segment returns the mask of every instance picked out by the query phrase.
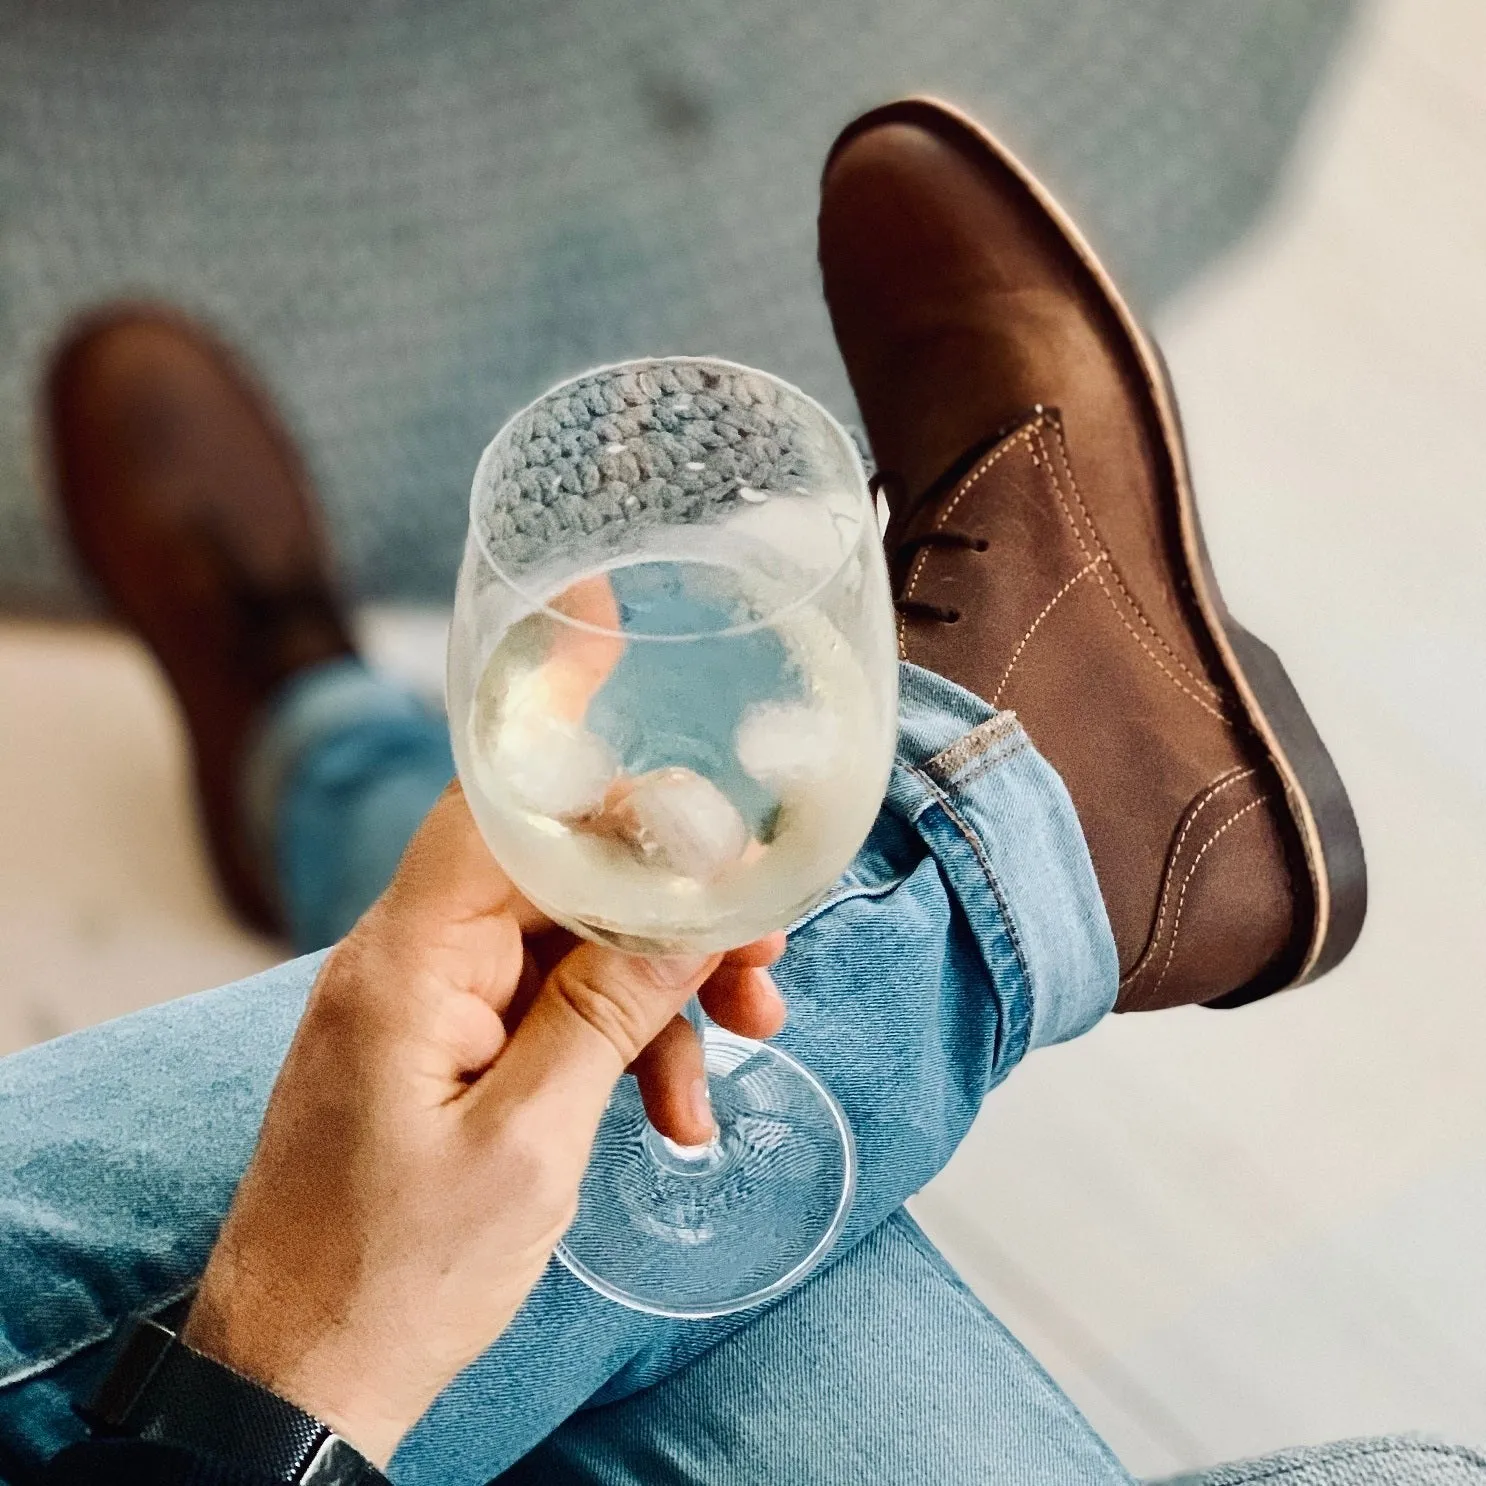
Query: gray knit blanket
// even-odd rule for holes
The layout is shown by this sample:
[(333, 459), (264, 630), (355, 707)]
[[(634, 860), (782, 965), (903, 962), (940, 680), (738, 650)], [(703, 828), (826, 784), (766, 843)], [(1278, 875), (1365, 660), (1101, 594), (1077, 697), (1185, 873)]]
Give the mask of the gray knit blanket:
[(256, 363), (302, 438), (321, 485), (346, 583), (357, 596), (442, 597), (452, 588), (474, 461), (502, 420), (548, 385), (585, 367), (650, 353), (714, 354), (777, 371), (849, 420), (854, 413), (819, 294), (813, 246), (816, 180), (829, 140), (857, 110), (908, 90), (937, 90), (984, 117), (1046, 176), (1146, 304), (1177, 287), (1249, 222), (1274, 179), (1306, 102), (1348, 18), (1348, 0), (619, 0), (0, 0), (0, 605), (68, 609), (84, 601), (48, 505), (33, 433), (35, 391), (49, 348), (71, 314), (122, 293), (167, 299), (209, 319)]
[(760, 502), (812, 477), (812, 463), (801, 426), (804, 399), (746, 368), (714, 363), (640, 361), (623, 367), (598, 369), (557, 389), (520, 414), (481, 461), (473, 513), (483, 547), (509, 576), (539, 563), (552, 544), (566, 541), (573, 534), (632, 529), (670, 518), (692, 519), (705, 508)]

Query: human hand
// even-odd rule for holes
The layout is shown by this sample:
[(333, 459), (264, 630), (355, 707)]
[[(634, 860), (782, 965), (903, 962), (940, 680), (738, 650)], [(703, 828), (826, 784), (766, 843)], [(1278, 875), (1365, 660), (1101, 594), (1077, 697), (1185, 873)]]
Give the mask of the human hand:
[(182, 1339), (323, 1419), (379, 1465), (443, 1387), (501, 1333), (535, 1284), (572, 1216), (594, 1134), (612, 1088), (627, 1066), (637, 1066), (649, 1107), (678, 1139), (695, 1143), (710, 1136), (710, 1115), (690, 1096), (701, 1058), (679, 1008), (699, 988), (714, 1016), (747, 1035), (769, 1035), (783, 1020), (782, 1005), (764, 968), (783, 950), (780, 933), (728, 954), (647, 961), (561, 935), (516, 894), (480, 839), (457, 784), (442, 797), (411, 844), (392, 885), (331, 955), (318, 979), (270, 1099), (258, 1144), (224, 1224), (184, 1329)]

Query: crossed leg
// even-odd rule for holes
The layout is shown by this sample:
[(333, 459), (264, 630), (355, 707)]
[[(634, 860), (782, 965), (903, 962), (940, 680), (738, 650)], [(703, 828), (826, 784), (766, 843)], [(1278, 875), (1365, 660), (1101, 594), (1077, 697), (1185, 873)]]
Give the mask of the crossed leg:
[[(821, 1369), (796, 1363), (810, 1335), (842, 1364), (836, 1421), (898, 1479), (901, 1453), (928, 1460), (923, 1433), (940, 1440), (945, 1481), (970, 1468), (977, 1450), (1029, 1439), (1033, 1465), (1049, 1480), (1123, 1480), (1066, 1401), (973, 1303), (897, 1212), (949, 1158), (987, 1094), (1032, 1047), (1078, 1034), (1108, 1010), (1115, 993), (1114, 946), (1067, 792), (1015, 722), (947, 682), (910, 666), (904, 670), (900, 748), (886, 803), (871, 837), (832, 895), (796, 932), (777, 973), (793, 1010), (781, 1042), (829, 1082), (855, 1127), (860, 1163), (858, 1193), (836, 1266), (772, 1310), (695, 1324), (642, 1315), (608, 1303), (554, 1264), (500, 1342), (450, 1386), (405, 1441), (392, 1471), (399, 1482), (487, 1482), (518, 1461), (580, 1409), (648, 1397), (676, 1449), (692, 1405), (671, 1416), (667, 1404), (719, 1368), (767, 1369), (750, 1388), (777, 1390), (779, 1430), (808, 1435)], [(265, 1100), (319, 961), (310, 955), (257, 977), (29, 1050), (0, 1064), (0, 1424), (16, 1478), (81, 1432), (72, 1410), (107, 1365), (111, 1340), (124, 1318), (184, 1294), (200, 1271), (255, 1136)], [(363, 807), (391, 830), (388, 785), (398, 752), (375, 748), (375, 707), (302, 741), (293, 763), (304, 808), (319, 766), (333, 759), (335, 837), (359, 849), (373, 829)], [(942, 1409), (962, 1409), (970, 1356), (985, 1380), (973, 1405), (984, 1417), (957, 1442)], [(587, 1418), (551, 1444), (575, 1471), (598, 1446)], [(852, 1423), (852, 1396), (874, 1378), (877, 1421)], [(1106, 1474), (1047, 1476), (1061, 1448)], [(884, 1326), (902, 1343), (895, 1364), (880, 1342)], [(637, 1402), (617, 1418), (634, 1443)], [(818, 1329), (839, 1313), (856, 1319), (836, 1333)], [(791, 1397), (804, 1412), (788, 1426), (780, 1413)], [(766, 1363), (768, 1338), (778, 1335), (783, 1349)]]

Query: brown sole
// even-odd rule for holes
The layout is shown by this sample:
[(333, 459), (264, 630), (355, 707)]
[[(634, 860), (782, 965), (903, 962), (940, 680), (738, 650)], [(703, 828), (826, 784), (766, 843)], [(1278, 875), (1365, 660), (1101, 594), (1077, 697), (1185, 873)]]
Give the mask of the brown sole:
[(1342, 780), (1282, 663), (1272, 650), (1235, 620), (1222, 597), (1208, 553), (1195, 500), (1175, 395), (1164, 360), (1131, 311), (1111, 277), (1071, 219), (1035, 176), (978, 122), (950, 104), (929, 96), (913, 96), (883, 106), (858, 118), (836, 141), (831, 156), (864, 130), (891, 122), (915, 124), (974, 152), (983, 150), (1003, 169), (1010, 172), (1058, 230), (1089, 276), (1123, 331), (1149, 397), (1152, 428), (1169, 456), (1173, 527), (1178, 534), (1188, 590), (1212, 651), (1227, 676), (1283, 787), (1294, 861), (1303, 864), (1309, 887), (1309, 924), (1301, 927), (1295, 949), (1279, 969), (1209, 1004), (1218, 1007), (1238, 1006), (1319, 977), (1344, 959), (1360, 935), (1367, 904), (1366, 866), (1360, 832)]

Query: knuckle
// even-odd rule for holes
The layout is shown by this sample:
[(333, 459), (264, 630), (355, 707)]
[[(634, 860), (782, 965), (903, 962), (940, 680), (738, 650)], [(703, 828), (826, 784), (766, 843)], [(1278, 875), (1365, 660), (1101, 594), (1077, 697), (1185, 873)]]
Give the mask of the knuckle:
[(626, 1066), (635, 1058), (647, 1040), (645, 1007), (646, 987), (638, 977), (628, 973), (602, 973), (584, 956), (575, 956), (554, 975), (554, 988), (572, 1013), (610, 1042)]
[(356, 1020), (365, 1000), (362, 989), (375, 968), (363, 945), (351, 937), (336, 947), (322, 969), (314, 985), (306, 1010), (306, 1020), (322, 1021), (343, 1028)]

